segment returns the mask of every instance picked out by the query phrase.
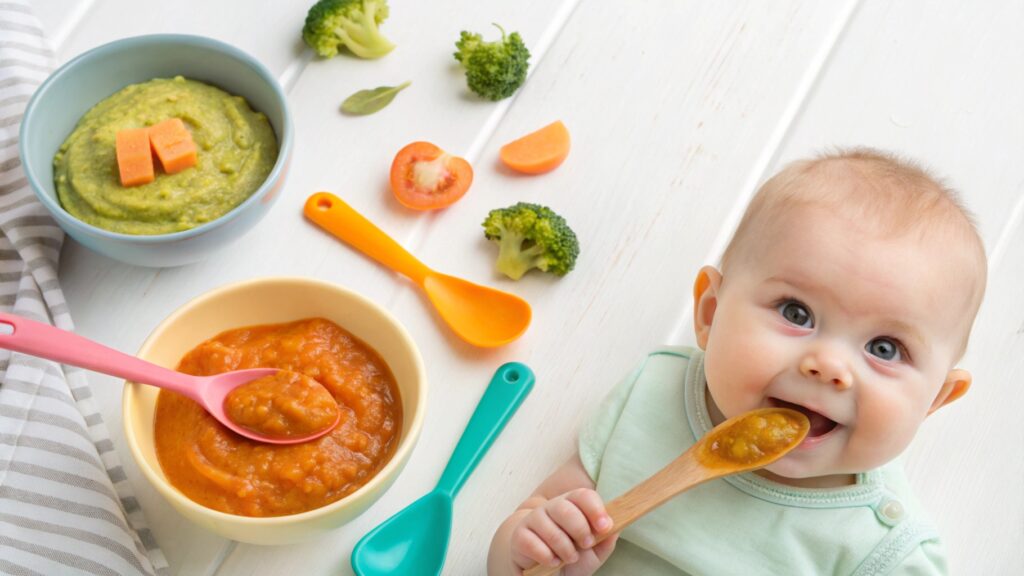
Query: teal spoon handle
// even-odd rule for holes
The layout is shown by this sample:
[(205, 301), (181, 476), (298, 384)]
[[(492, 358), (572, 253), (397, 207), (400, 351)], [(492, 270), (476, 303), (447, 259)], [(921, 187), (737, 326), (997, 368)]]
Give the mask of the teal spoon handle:
[(509, 362), (498, 368), (467, 425), (435, 489), (454, 498), (462, 486), (506, 424), (533, 387), (535, 378), (531, 369), (521, 363)]

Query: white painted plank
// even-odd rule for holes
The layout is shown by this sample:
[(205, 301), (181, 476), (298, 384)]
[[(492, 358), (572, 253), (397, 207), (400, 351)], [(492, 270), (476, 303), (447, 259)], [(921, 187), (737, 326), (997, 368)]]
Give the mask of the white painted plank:
[(63, 61), (87, 50), (119, 38), (158, 33), (176, 33), (202, 35), (229, 43), (256, 57), (273, 72), (280, 73), (301, 55), (304, 49), (299, 35), (305, 16), (305, 10), (290, 2), (277, 2), (270, 0), (226, 0), (198, 3), (193, 5), (165, 2), (141, 2), (133, 0), (49, 0), (38, 3), (44, 12), (53, 12), (53, 2), (68, 10), (66, 19), (70, 19), (87, 4), (92, 4), (65, 37), (56, 38), (62, 43), (57, 48), (59, 58)]
[(53, 47), (57, 49), (62, 46), (69, 35), (79, 24), (97, 0), (46, 0), (33, 2), (33, 10), (43, 27), (48, 39)]
[(1007, 250), (996, 264), (983, 306), (973, 332), (969, 351), (963, 363), (974, 376), (974, 385), (963, 399), (935, 414), (925, 427), (908, 455), (908, 472), (944, 537), (950, 553), (951, 573), (968, 574), (1024, 574), (1024, 533), (1024, 492), (1020, 489), (1024, 474), (1024, 429), (1020, 424), (1024, 401), (1020, 388), (1024, 375), (1024, 297), (1021, 287), (1024, 276), (1024, 223), (1018, 218), (1009, 230)]
[[(754, 2), (738, 5), (663, 1), (643, 5), (582, 2), (476, 161), (476, 178), (471, 193), (447, 211), (427, 218), (417, 253), (441, 270), (511, 290), (527, 298), (534, 307), (534, 324), (521, 340), (496, 352), (473, 349), (450, 336), (419, 295), (403, 289), (392, 308), (407, 323), (424, 353), (431, 381), (430, 406), (420, 445), (394, 487), (363, 516), (318, 542), (276, 549), (239, 546), (224, 565), (221, 574), (280, 573), (302, 557), (304, 571), (347, 574), (351, 548), (362, 534), (434, 485), (494, 369), (506, 360), (522, 360), (537, 371), (538, 384), (458, 497), (446, 574), (481, 574), (493, 528), (572, 450), (580, 413), (595, 404), (646, 350), (665, 342), (686, 303), (690, 284), (732, 202), (802, 81), (807, 65), (832, 42), (848, 4), (816, 5), (793, 2), (768, 7)], [(496, 250), (483, 239), (480, 224), (488, 210), (522, 200), (545, 203), (562, 213), (580, 236), (583, 252), (576, 271), (561, 280), (532, 274), (517, 283), (497, 277), (493, 271)], [(515, 176), (496, 166), (499, 145), (558, 118), (563, 119), (572, 133), (575, 147), (566, 164), (551, 174), (534, 178)], [(371, 198), (359, 204), (394, 229), (401, 215), (380, 210)], [(329, 259), (350, 262), (342, 246)], [(323, 269), (317, 275), (342, 278), (342, 273)], [(674, 26), (655, 26), (653, 14)], [(299, 95), (307, 83), (308, 71), (295, 90)], [(358, 258), (350, 266), (373, 266)]]
[[(1001, 246), (1000, 266), (992, 268), (992, 286), (962, 365), (974, 372), (978, 383), (964, 400), (937, 413), (925, 425), (906, 456), (909, 476), (944, 538), (953, 573), (999, 574), (1022, 573), (1024, 564), (1024, 491), (1019, 490), (1024, 454), (1020, 448), (1022, 436), (1012, 417), (1023, 407), (1014, 376), (1021, 374), (1024, 351), (1020, 341), (1023, 242), (1019, 224), (1010, 230), (1011, 217), (1022, 208), (1024, 171), (1018, 159), (1024, 156), (1024, 118), (1013, 112), (1024, 99), (1024, 78), (1018, 63), (1024, 60), (1024, 37), (1017, 33), (1018, 22), (1024, 21), (1024, 4), (1010, 1), (928, 3), (870, 0), (859, 9), (820, 82), (781, 150), (772, 172), (791, 159), (806, 156), (828, 146), (868, 145), (895, 151), (925, 163), (961, 192), (968, 207), (976, 213), (989, 253)], [(991, 447), (1013, 447), (1002, 453)]]
[(1016, 24), (1024, 20), (1024, 4), (1010, 0), (967, 3), (950, 0), (928, 4), (926, 11), (919, 3), (884, 0), (870, 0), (862, 6), (780, 155), (783, 162), (832, 146), (869, 145), (904, 153), (930, 167), (960, 190), (979, 219), (984, 240), (990, 247), (1003, 227), (1009, 208), (1020, 193), (1021, 170), (1018, 163), (1024, 144), (1024, 117), (1014, 112), (1024, 94), (1024, 74), (1015, 64), (1024, 60), (1024, 40), (1013, 31)]

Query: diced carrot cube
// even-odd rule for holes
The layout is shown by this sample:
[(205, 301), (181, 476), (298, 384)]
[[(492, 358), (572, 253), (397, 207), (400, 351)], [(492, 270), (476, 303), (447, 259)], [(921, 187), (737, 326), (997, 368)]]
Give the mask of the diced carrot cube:
[(145, 184), (153, 181), (155, 177), (149, 136), (146, 128), (119, 130), (115, 135), (116, 155), (121, 184), (125, 187), (130, 187)]
[(153, 150), (159, 159), (164, 170), (167, 174), (172, 174), (193, 166), (197, 163), (197, 153), (195, 145), (190, 133), (180, 118), (172, 118), (149, 127), (149, 140)]

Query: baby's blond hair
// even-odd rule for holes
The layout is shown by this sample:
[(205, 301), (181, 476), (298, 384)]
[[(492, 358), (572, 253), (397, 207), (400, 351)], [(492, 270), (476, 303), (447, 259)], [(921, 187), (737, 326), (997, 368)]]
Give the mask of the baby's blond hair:
[(987, 260), (983, 244), (973, 217), (960, 200), (957, 193), (916, 163), (888, 153), (868, 148), (830, 150), (811, 159), (792, 162), (762, 185), (751, 201), (721, 259), (721, 270), (726, 277), (729, 266), (750, 246), (760, 241), (759, 235), (776, 216), (793, 207), (812, 205), (840, 212), (856, 222), (871, 226), (882, 234), (915, 236), (925, 241), (933, 235), (954, 235), (967, 252), (974, 269), (965, 271), (975, 278), (972, 314), (976, 312), (984, 292), (987, 273)]

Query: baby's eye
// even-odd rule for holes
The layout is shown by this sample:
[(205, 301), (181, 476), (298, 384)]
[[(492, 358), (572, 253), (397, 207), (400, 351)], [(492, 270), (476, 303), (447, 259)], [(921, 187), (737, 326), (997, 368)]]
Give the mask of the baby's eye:
[(881, 359), (889, 361), (897, 361), (902, 359), (899, 343), (888, 337), (880, 337), (874, 339), (867, 343), (866, 348), (868, 353)]
[(797, 326), (807, 328), (813, 328), (814, 324), (813, 317), (809, 309), (803, 304), (794, 300), (788, 300), (778, 305), (777, 310), (788, 322)]

